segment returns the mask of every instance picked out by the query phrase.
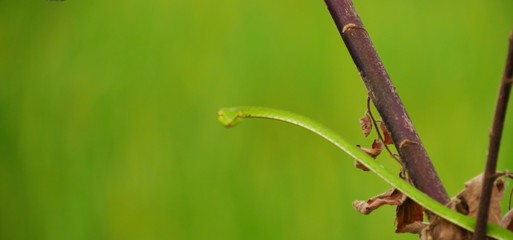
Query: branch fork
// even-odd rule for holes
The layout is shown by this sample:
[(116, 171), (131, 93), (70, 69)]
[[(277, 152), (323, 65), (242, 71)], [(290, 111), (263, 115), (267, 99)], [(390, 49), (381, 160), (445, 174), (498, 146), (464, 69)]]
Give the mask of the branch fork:
[[(402, 162), (415, 187), (444, 205), (449, 202), (449, 198), (415, 129), (376, 51), (364, 26), (355, 9), (351, 0), (325, 0), (329, 11), (354, 62), (368, 91), (368, 95), (372, 100), (383, 120), (387, 129), (391, 132), (393, 141)], [(485, 172), (483, 176), (483, 181), (475, 231), (473, 240), (486, 239), (486, 229), (492, 191), (495, 179), (497, 159), (508, 100), (513, 82), (513, 31), (509, 37), (509, 47), (505, 69), (499, 91), (492, 129), (490, 133), (490, 141)]]

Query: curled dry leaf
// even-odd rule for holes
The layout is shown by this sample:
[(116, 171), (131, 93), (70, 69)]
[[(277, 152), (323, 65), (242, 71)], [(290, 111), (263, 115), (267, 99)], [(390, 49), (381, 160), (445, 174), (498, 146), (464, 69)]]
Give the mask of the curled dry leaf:
[[(457, 195), (456, 198), (460, 199), (461, 202), (465, 203), (468, 207), (468, 216), (476, 218), (478, 210), (482, 186), (483, 175), (481, 174), (466, 182), (464, 190)], [(504, 193), (504, 179), (498, 178), (494, 183), (494, 187), (492, 191), (492, 195), (490, 204), (489, 217), (488, 221), (491, 223), (498, 224), (501, 220), (502, 217), (501, 212), (501, 205), (500, 203), (503, 197)]]
[[(372, 144), (372, 147), (370, 148), (371, 149), (362, 147), (359, 145), (356, 146), (358, 147), (364, 151), (370, 156), (375, 159), (381, 152), (382, 150), (382, 144), (376, 139), (375, 139)], [(369, 169), (362, 164), (357, 160), (355, 158), (355, 167), (364, 171), (369, 171)]]
[[(384, 205), (396, 205), (396, 221), (397, 225), (396, 229), (396, 233), (415, 233), (419, 234), (421, 240), (463, 240), (472, 238), (472, 233), (455, 225), (444, 219), (435, 215), (431, 216), (429, 225), (422, 222), (423, 220), (423, 211), (422, 207), (404, 195), (396, 189), (391, 189), (366, 201), (354, 201), (353, 205), (361, 214), (369, 214), (374, 210)], [(447, 205), (451, 209), (465, 215), (476, 218), (480, 198), (483, 176), (481, 174), (466, 182), (464, 190), (454, 197)], [(504, 179), (498, 178), (494, 183), (494, 187), (491, 200), (489, 218), (489, 223), (499, 224), (513, 232), (513, 210), (511, 210), (501, 219), (501, 209), (500, 202), (504, 194)]]
[(370, 156), (375, 159), (381, 152), (382, 150), (382, 146), (383, 146), (381, 142), (380, 143), (378, 139), (375, 139), (372, 144), (371, 148), (365, 148), (358, 145), (357, 146), (364, 151)]
[[(466, 182), (464, 190), (451, 200), (447, 205), (450, 208), (456, 211), (474, 218), (476, 218), (481, 192), (483, 176), (481, 174)], [(457, 240), (470, 239), (473, 234), (437, 216), (434, 215), (429, 226), (421, 232), (421, 239), (435, 239), (446, 240), (453, 239)], [(499, 224), (501, 217), (501, 211), (500, 200), (502, 199), (504, 192), (504, 180), (499, 178), (495, 181), (491, 199), (489, 217), (488, 221), (495, 224)], [(506, 216), (501, 223), (506, 225)]]
[(361, 213), (366, 215), (370, 213), (374, 210), (384, 205), (400, 205), (406, 200), (406, 196), (396, 189), (394, 188), (385, 192), (373, 197), (366, 201), (358, 201), (358, 200), (353, 202), (353, 206)]
[(380, 127), (383, 133), (383, 143), (386, 145), (393, 144), (393, 140), (392, 140), (390, 132), (388, 130), (385, 125), (383, 121), (381, 121), (380, 126)]
[(384, 205), (393, 205), (397, 206), (396, 211), (396, 219), (395, 221), (397, 225), (396, 229), (396, 233), (420, 233), (427, 225), (422, 222), (423, 218), (423, 208), (415, 202), (408, 198), (398, 190), (394, 188), (371, 198), (366, 201), (354, 201), (353, 206), (361, 213), (366, 215), (371, 213), (374, 210)]
[(372, 130), (372, 123), (370, 118), (366, 113), (365, 116), (361, 118), (360, 118), (359, 122), (361, 127), (361, 129), (365, 137), (367, 137), (369, 135)]

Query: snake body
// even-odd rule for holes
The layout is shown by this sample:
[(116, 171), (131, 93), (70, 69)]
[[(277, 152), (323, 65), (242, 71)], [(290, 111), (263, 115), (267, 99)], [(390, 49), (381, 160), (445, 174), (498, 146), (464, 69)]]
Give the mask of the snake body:
[[(332, 143), (355, 159), (359, 161), (365, 166), (381, 178), (429, 211), (469, 231), (473, 231), (476, 221), (472, 218), (454, 211), (434, 200), (405, 181), (387, 170), (358, 148), (345, 140), (323, 125), (303, 116), (289, 112), (270, 108), (245, 106), (247, 107), (222, 108), (218, 113), (218, 119), (224, 126), (229, 127), (235, 126), (242, 120), (246, 118), (258, 118), (271, 119), (289, 123), (306, 129), (322, 137)], [(488, 224), (487, 229), (487, 236), (499, 239), (513, 239), (513, 233), (495, 224)]]

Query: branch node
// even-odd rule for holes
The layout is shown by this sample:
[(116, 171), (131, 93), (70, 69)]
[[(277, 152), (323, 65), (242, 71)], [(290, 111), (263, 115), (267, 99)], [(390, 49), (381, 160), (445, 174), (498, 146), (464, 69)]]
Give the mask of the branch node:
[(400, 149), (404, 148), (411, 144), (418, 144), (416, 145), (420, 144), (414, 141), (408, 140), (410, 139), (406, 139), (402, 141), (401, 142), (399, 146)]
[(342, 31), (342, 33), (344, 33), (349, 30), (354, 29), (365, 29), (361, 27), (356, 25), (357, 24), (351, 23), (347, 23), (349, 24), (344, 25)]

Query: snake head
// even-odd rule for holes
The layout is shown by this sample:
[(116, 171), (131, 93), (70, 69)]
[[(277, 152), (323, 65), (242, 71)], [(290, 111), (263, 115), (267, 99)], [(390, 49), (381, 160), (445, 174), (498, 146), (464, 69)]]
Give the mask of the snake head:
[(224, 108), (218, 111), (218, 121), (226, 127), (232, 127), (239, 123), (241, 121), (242, 117), (242, 113), (235, 108)]

